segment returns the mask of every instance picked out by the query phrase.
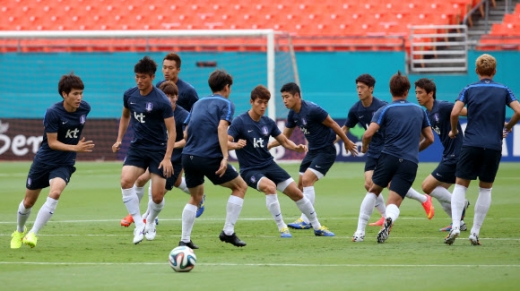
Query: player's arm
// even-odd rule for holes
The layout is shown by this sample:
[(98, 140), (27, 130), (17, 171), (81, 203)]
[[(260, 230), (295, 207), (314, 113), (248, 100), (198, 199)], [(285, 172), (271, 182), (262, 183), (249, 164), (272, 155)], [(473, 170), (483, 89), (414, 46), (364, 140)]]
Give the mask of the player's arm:
[[(346, 136), (350, 128), (345, 125), (344, 124), (341, 128), (342, 130), (345, 134)], [(340, 136), (336, 135), (336, 140), (333, 142), (336, 143), (341, 139)]]
[(292, 141), (287, 138), (284, 134), (279, 134), (278, 136), (274, 137), (277, 142), (285, 148), (291, 150), (298, 152), (303, 152), (307, 151), (307, 146), (302, 144), (297, 145)]
[(467, 108), (465, 107), (463, 107), (459, 115), (460, 116), (467, 116)]
[(357, 155), (357, 147), (355, 143), (349, 140), (346, 134), (332, 118), (331, 118), (329, 114), (326, 119), (322, 122), (322, 124), (330, 128), (343, 140), (344, 144), (344, 148), (354, 156)]
[(511, 132), (514, 125), (520, 121), (520, 103), (516, 100), (509, 104), (510, 108), (513, 109), (514, 113), (510, 120), (510, 121), (505, 124), (505, 129), (506, 133), (507, 133)]
[(380, 128), (379, 124), (375, 123), (377, 122), (372, 122), (363, 135), (362, 140), (362, 147), (361, 151), (364, 153), (366, 153), (368, 149), (369, 144), (371, 140), (374, 135)]
[(116, 141), (112, 147), (112, 150), (115, 154), (115, 152), (119, 151), (122, 141), (123, 138), (127, 130), (130, 120), (130, 111), (128, 108), (124, 107), (122, 113), (122, 114), (119, 125), (118, 134)]
[[(292, 128), (285, 127), (283, 131), (283, 135), (288, 139), (290, 139), (295, 128), (294, 127)], [(272, 148), (276, 147), (280, 145), (280, 144), (276, 139), (272, 141), (268, 144), (267, 150), (268, 149), (269, 150)]]
[(59, 151), (82, 152), (91, 152), (95, 145), (92, 140), (85, 141), (85, 140), (84, 136), (76, 145), (72, 145), (63, 143), (58, 140), (58, 134), (56, 133), (47, 133), (47, 138), (48, 144), (51, 149)]
[(220, 120), (218, 127), (218, 137), (219, 143), (223, 157), (221, 161), (220, 166), (216, 173), (219, 177), (222, 177), (226, 171), (227, 167), (228, 159), (228, 130), (229, 122), (226, 120)]
[(449, 137), (451, 138), (455, 138), (457, 134), (458, 136), (458, 131), (457, 126), (459, 122), (459, 116), (461, 112), (464, 107), (464, 103), (461, 101), (457, 100), (454, 105), (450, 116), (451, 131), (449, 133)]
[(430, 126), (426, 126), (428, 127), (424, 127), (421, 132), (421, 136), (422, 138), (419, 145), (419, 151), (421, 151), (425, 149), (429, 146), (434, 142), (434, 136)]
[(163, 170), (163, 172), (166, 177), (170, 177), (173, 173), (173, 167), (171, 163), (171, 158), (175, 142), (176, 136), (176, 132), (175, 121), (174, 116), (164, 119), (165, 124), (168, 134), (167, 146), (165, 155), (158, 168)]
[(234, 150), (241, 149), (246, 146), (247, 142), (246, 140), (242, 139), (240, 139), (236, 142), (234, 142), (234, 137), (230, 135), (228, 135), (228, 150)]

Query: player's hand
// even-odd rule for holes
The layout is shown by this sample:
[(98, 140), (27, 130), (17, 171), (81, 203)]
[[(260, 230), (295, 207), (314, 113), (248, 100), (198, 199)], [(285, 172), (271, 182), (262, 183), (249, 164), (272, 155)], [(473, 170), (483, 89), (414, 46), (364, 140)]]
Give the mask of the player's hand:
[(454, 129), (449, 132), (449, 137), (453, 139), (456, 138), (457, 134), (458, 136), (458, 130), (456, 129)]
[(308, 149), (306, 145), (300, 144), (298, 144), (295, 148), (294, 150), (297, 152), (301, 153), (303, 152), (307, 152)]
[(115, 153), (119, 151), (121, 146), (121, 141), (116, 141), (112, 147), (113, 154), (114, 153)]
[(346, 143), (344, 140), (344, 147), (346, 151), (351, 153), (353, 156), (357, 156), (358, 152), (357, 149), (357, 145), (355, 143), (348, 139)]
[(240, 149), (244, 148), (247, 144), (247, 141), (243, 139), (239, 139), (235, 144), (236, 145), (236, 149)]
[(83, 137), (78, 143), (76, 146), (76, 152), (92, 152), (92, 151), (95, 146), (95, 145), (92, 140), (85, 141), (85, 137)]
[(273, 142), (269, 142), (271, 143), (268, 143), (267, 149), (269, 150), (275, 147), (273, 144)]
[(159, 167), (158, 168), (163, 170), (163, 175), (167, 178), (171, 177), (174, 173), (173, 167), (170, 159), (163, 159), (159, 165)]
[(512, 132), (512, 128), (508, 130), (507, 127), (508, 123), (506, 122), (505, 121), (503, 132), (503, 138), (506, 138), (509, 133)]
[(220, 177), (222, 177), (225, 173), (227, 169), (228, 161), (228, 159), (227, 158), (223, 158), (221, 161), (219, 169), (214, 173)]
[(366, 145), (363, 144), (361, 148), (361, 152), (364, 153), (366, 153), (368, 150), (368, 144)]

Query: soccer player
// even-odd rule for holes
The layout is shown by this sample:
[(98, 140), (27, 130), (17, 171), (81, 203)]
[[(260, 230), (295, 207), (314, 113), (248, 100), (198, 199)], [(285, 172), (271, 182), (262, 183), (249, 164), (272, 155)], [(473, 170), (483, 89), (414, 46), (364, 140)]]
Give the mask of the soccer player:
[(181, 70), (181, 59), (179, 55), (175, 53), (169, 53), (164, 57), (162, 66), (162, 70), (165, 80), (159, 82), (156, 86), (159, 87), (161, 83), (167, 81), (171, 81), (175, 83), (178, 87), (179, 95), (177, 105), (182, 107), (189, 112), (192, 110), (193, 104), (199, 100), (198, 94), (192, 85), (182, 80), (178, 76)]
[[(162, 81), (158, 87), (164, 92), (171, 102), (175, 120), (177, 134), (171, 161), (174, 168), (174, 174), (167, 179), (165, 190), (169, 191), (173, 189), (173, 186), (188, 194), (189, 193), (183, 174), (181, 159), (182, 148), (184, 147), (185, 143), (182, 132), (183, 132), (183, 123), (187, 116), (188, 112), (180, 106), (177, 106), (176, 102), (179, 94), (178, 88), (173, 81)], [(138, 178), (134, 186), (134, 190), (140, 202), (144, 194), (144, 187), (151, 177), (148, 170)], [(121, 226), (128, 227), (133, 223), (132, 215), (129, 214), (120, 221)], [(201, 202), (198, 206), (196, 217), (199, 217), (204, 211), (204, 195)], [(150, 183), (148, 188), (149, 204), (152, 200), (152, 183)], [(146, 220), (149, 210), (142, 215)], [(158, 225), (158, 216), (154, 221)]]
[[(351, 107), (344, 125), (343, 124), (342, 129), (346, 135), (349, 129), (359, 124), (366, 130), (369, 126), (372, 118), (377, 110), (382, 107), (387, 105), (388, 103), (373, 96), (373, 93), (376, 81), (370, 74), (362, 74), (355, 80), (356, 84), (356, 89), (360, 100)], [(372, 176), (384, 142), (381, 132), (376, 132), (370, 143), (370, 146), (366, 155), (367, 157), (365, 165), (365, 188), (368, 192), (372, 183)], [(432, 204), (431, 197), (419, 193), (411, 187), (406, 196), (415, 200), (421, 203), (429, 220), (434, 216), (434, 208)], [(381, 226), (384, 224), (385, 202), (382, 195), (378, 195), (375, 205), (376, 209), (380, 212), (382, 216), (378, 221), (368, 224), (371, 226)], [(360, 215), (360, 221), (358, 221), (358, 229), (365, 229), (369, 216), (364, 215)], [(352, 241), (356, 241), (355, 237)], [(361, 237), (360, 241), (364, 240)]]
[[(426, 112), (432, 129), (437, 133), (444, 148), (442, 159), (438, 166), (430, 175), (426, 177), (422, 184), (423, 192), (436, 198), (450, 218), (452, 217), (451, 204), (451, 194), (448, 190), (451, 185), (455, 183), (455, 174), (457, 162), (459, 158), (462, 144), (462, 136), (451, 139), (448, 135), (451, 128), (450, 117), (454, 104), (449, 102), (436, 100), (436, 85), (432, 80), (425, 78), (415, 81), (415, 92), (418, 103), (426, 108)], [(466, 200), (460, 223), (460, 229), (465, 231), (467, 228), (463, 220), (470, 201)], [(451, 225), (440, 229), (440, 231), (451, 231)], [(462, 108), (461, 115), (466, 116), (467, 112), (466, 108)], [(459, 122), (457, 125), (458, 132), (462, 130)]]
[(319, 223), (316, 213), (312, 204), (302, 193), (288, 173), (275, 163), (273, 158), (267, 148), (269, 137), (273, 137), (285, 148), (299, 152), (305, 152), (307, 147), (301, 144), (297, 145), (282, 134), (273, 120), (264, 116), (271, 94), (264, 86), (260, 85), (252, 89), (250, 101), (252, 107), (249, 111), (240, 115), (234, 119), (228, 131), (229, 137), (228, 149), (235, 149), (240, 167), (240, 174), (250, 187), (266, 194), (266, 205), (277, 225), (281, 238), (288, 238), (293, 237), (284, 221), (277, 195), (277, 188), (295, 202), (300, 211), (308, 217), (313, 228), (316, 236), (335, 236), (327, 228)]
[[(452, 214), (452, 229), (445, 239), (445, 243), (451, 245), (460, 234), (461, 227), (460, 220), (466, 201), (466, 192), (471, 180), (479, 179), (479, 194), (474, 207), (474, 219), (472, 228), (470, 232), (469, 240), (472, 245), (480, 245), (479, 236), (481, 227), (491, 204), (491, 196), (492, 188), (500, 162), (502, 150), (502, 139), (511, 131), (513, 127), (520, 119), (520, 105), (513, 92), (507, 87), (492, 80), (496, 72), (496, 59), (488, 54), (483, 54), (476, 59), (476, 72), (479, 78), (478, 82), (466, 86), (459, 95), (451, 113), (451, 130), (448, 135), (455, 139), (460, 132), (457, 127), (458, 117), (464, 106), (467, 106), (468, 123), (464, 133), (463, 144), (456, 169), (456, 182), (451, 200)], [(505, 123), (505, 104), (514, 110), (514, 114), (509, 122)]]
[[(314, 184), (319, 180), (324, 177), (335, 161), (336, 157), (336, 150), (334, 144), (337, 135), (344, 141), (344, 149), (356, 156), (357, 150), (355, 143), (349, 140), (338, 124), (334, 121), (326, 111), (314, 103), (305, 101), (301, 97), (300, 87), (295, 83), (291, 82), (282, 86), (281, 91), (283, 100), (285, 105), (289, 110), (285, 128), (283, 134), (289, 139), (297, 125), (305, 136), (308, 142), (308, 151), (300, 166), (299, 173), (298, 188), (303, 189), (303, 193), (314, 205), (315, 197), (315, 193)], [(309, 218), (303, 212), (301, 217), (292, 223), (287, 226), (294, 229), (311, 229)], [(281, 145), (275, 140), (269, 143), (268, 149)]]
[[(384, 138), (383, 147), (372, 177), (372, 184), (360, 207), (360, 221), (362, 215), (370, 216), (373, 210), (376, 198), (388, 184), (389, 189), (384, 224), (377, 236), (377, 241), (381, 243), (385, 242), (389, 235), (392, 226), (399, 216), (399, 207), (415, 179), (418, 163), (418, 153), (430, 145), (433, 141), (433, 135), (425, 112), (417, 105), (410, 103), (406, 100), (410, 87), (410, 83), (407, 77), (398, 72), (390, 80), (390, 91), (392, 95), (392, 103), (377, 110), (373, 117), (370, 125), (362, 137), (362, 152), (367, 152), (371, 140), (377, 131), (381, 132)], [(355, 241), (364, 241), (364, 229), (358, 229), (352, 239), (360, 238)], [(421, 133), (424, 137), (421, 141)]]
[[(80, 137), (88, 115), (91, 109), (90, 105), (83, 100), (84, 84), (80, 78), (72, 73), (61, 77), (58, 86), (58, 92), (63, 100), (54, 104), (47, 109), (43, 122), (44, 126), (44, 132), (42, 144), (35, 157), (28, 174), (25, 197), (19, 205), (17, 215), (17, 229), (13, 232), (10, 246), (13, 250), (20, 248), (22, 243), (32, 248), (36, 246), (38, 238), (37, 234), (50, 219), (56, 210), (59, 198), (69, 182), (72, 175), (76, 170), (75, 165), (76, 156), (78, 152), (92, 152), (95, 145), (92, 141)], [(40, 208), (33, 226), (28, 233), (25, 225), (30, 215), (32, 208), (36, 202), (42, 189), (51, 186), (46, 202)]]
[[(167, 178), (174, 174), (171, 158), (176, 138), (175, 122), (171, 103), (163, 92), (153, 86), (153, 80), (155, 76), (157, 65), (153, 60), (146, 56), (134, 66), (135, 79), (138, 86), (128, 89), (124, 94), (123, 101), (124, 105), (116, 141), (112, 147), (113, 152), (119, 151), (123, 137), (130, 122), (134, 131), (134, 137), (129, 148), (122, 168), (121, 185), (123, 201), (128, 211), (132, 216), (136, 226), (134, 233), (133, 243), (137, 244), (141, 242), (146, 234), (147, 240), (154, 240), (156, 233), (154, 221), (164, 206), (164, 191)], [(145, 227), (139, 208), (139, 199), (133, 187), (137, 179), (148, 169), (151, 173), (153, 201), (149, 203), (150, 210)]]
[(234, 168), (228, 164), (228, 127), (232, 120), (235, 108), (233, 103), (228, 100), (233, 82), (232, 76), (221, 70), (216, 70), (209, 75), (208, 83), (213, 94), (200, 100), (195, 103), (186, 121), (185, 137), (187, 141), (182, 154), (182, 163), (185, 173), (187, 186), (191, 194), (191, 198), (184, 208), (182, 215), (182, 234), (179, 246), (187, 246), (193, 249), (199, 249), (191, 240), (191, 234), (195, 220), (197, 208), (204, 194), (204, 177), (208, 178), (213, 184), (222, 186), (231, 189), (231, 194), (228, 200), (226, 218), (223, 230), (219, 236), (220, 240), (238, 247), (246, 246), (246, 243), (238, 238), (235, 233), (234, 228), (242, 208), (247, 185)]

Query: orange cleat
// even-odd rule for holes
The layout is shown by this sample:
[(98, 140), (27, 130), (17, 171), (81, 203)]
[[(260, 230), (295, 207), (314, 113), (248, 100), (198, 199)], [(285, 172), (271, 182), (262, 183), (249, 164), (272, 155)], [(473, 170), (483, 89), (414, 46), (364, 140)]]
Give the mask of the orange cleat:
[(380, 227), (384, 225), (385, 219), (386, 218), (382, 217), (377, 221), (369, 224), (369, 226), (380, 226)]
[(125, 227), (129, 227), (134, 221), (133, 222), (133, 218), (129, 213), (127, 216), (120, 221), (121, 226)]
[(431, 220), (434, 216), (435, 211), (434, 207), (432, 203), (432, 197), (429, 195), (425, 194), (426, 198), (427, 196), (427, 201), (423, 203), (422, 204), (423, 207), (426, 213), (427, 218)]

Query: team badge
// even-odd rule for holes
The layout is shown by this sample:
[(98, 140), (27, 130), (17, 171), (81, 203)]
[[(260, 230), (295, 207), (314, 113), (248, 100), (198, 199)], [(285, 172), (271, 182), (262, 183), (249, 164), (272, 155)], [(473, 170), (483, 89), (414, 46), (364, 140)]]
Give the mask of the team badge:
[(148, 103), (147, 101), (146, 106), (145, 108), (147, 112), (148, 112), (152, 111), (153, 107), (153, 104), (149, 102)]
[(268, 131), (267, 127), (265, 126), (263, 126), (261, 130), (264, 135), (267, 136), (269, 132)]
[(305, 118), (301, 118), (302, 123), (305, 127), (307, 124), (307, 122)]
[(434, 115), (434, 120), (437, 122), (439, 122), (439, 115), (440, 114), (436, 113)]
[(86, 116), (85, 115), (81, 115), (80, 118), (80, 124), (84, 124), (86, 121)]

